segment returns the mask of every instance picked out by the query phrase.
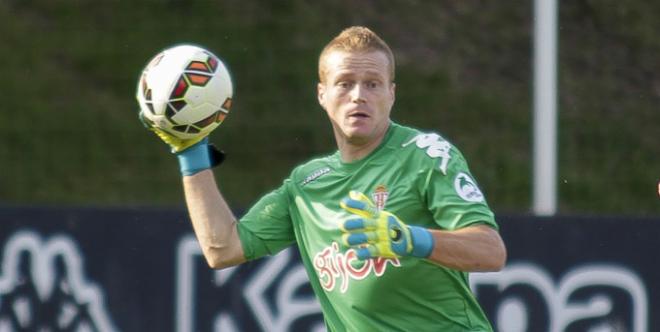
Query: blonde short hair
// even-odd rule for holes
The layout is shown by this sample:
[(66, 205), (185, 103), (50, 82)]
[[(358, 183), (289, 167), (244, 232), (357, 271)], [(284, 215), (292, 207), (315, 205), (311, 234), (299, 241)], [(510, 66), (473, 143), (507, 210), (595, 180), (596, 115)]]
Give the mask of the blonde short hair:
[(393, 54), (390, 48), (378, 35), (368, 28), (360, 26), (353, 26), (344, 30), (326, 45), (319, 57), (319, 64), (318, 66), (320, 82), (324, 82), (326, 78), (327, 70), (325, 66), (325, 59), (331, 52), (338, 51), (354, 53), (380, 51), (384, 53), (388, 59), (389, 65), (390, 79), (393, 83), (395, 76), (395, 62)]

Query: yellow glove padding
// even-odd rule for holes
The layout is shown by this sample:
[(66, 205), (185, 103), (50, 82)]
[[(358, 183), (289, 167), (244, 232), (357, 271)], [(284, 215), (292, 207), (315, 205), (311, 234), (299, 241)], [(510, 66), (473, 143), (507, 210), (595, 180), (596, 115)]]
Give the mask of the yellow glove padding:
[(386, 211), (379, 211), (368, 197), (361, 192), (351, 191), (348, 197), (342, 200), (339, 205), (347, 211), (354, 214), (360, 218), (352, 218), (345, 221), (340, 225), (340, 230), (344, 233), (342, 237), (344, 244), (350, 246), (356, 250), (359, 259), (366, 259), (376, 257), (394, 258), (404, 256), (412, 256), (424, 258), (429, 256), (434, 246), (434, 240), (430, 232), (425, 228), (414, 226), (408, 226), (391, 213)]
[(153, 132), (163, 141), (171, 147), (173, 153), (178, 153), (203, 140), (207, 136), (202, 136), (191, 139), (182, 139), (174, 136), (159, 128), (155, 127), (153, 123), (144, 117), (142, 111), (139, 112), (139, 118), (143, 125), (149, 130)]

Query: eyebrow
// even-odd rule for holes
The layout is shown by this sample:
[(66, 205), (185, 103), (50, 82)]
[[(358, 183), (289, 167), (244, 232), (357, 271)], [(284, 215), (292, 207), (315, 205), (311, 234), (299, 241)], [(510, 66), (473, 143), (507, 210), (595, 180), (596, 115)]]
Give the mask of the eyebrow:
[[(378, 71), (368, 70), (364, 72), (367, 77), (369, 78), (374, 77), (387, 82), (386, 75)], [(340, 71), (335, 77), (335, 79), (343, 79), (349, 77), (353, 77), (357, 75), (355, 72), (349, 71)]]

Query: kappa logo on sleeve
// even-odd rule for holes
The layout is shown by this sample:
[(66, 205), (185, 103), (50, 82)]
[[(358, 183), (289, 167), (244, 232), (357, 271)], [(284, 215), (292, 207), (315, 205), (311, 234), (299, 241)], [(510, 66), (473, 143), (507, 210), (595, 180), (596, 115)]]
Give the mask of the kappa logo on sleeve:
[(446, 175), (448, 163), (451, 158), (450, 154), (451, 144), (437, 134), (431, 133), (433, 134), (421, 134), (416, 136), (406, 143), (401, 146), (405, 147), (414, 142), (419, 149), (426, 149), (426, 154), (432, 158), (440, 158), (440, 165), (439, 167), (443, 174)]
[(75, 244), (69, 237), (57, 236), (45, 241), (33, 232), (19, 232), (9, 237), (5, 246), (2, 259), (2, 270), (0, 274), (0, 331), (92, 331), (97, 332), (116, 331), (105, 307), (103, 294), (97, 286), (85, 280), (81, 255)]
[(470, 176), (465, 173), (461, 172), (456, 177), (454, 181), (454, 186), (457, 193), (460, 197), (466, 201), (471, 202), (484, 202), (484, 197), (482, 193), (474, 181)]

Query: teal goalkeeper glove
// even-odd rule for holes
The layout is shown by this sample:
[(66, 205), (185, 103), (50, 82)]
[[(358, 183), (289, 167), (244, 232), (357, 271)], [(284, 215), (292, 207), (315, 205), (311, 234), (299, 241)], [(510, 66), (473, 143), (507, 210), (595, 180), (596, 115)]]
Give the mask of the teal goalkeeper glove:
[(149, 130), (155, 133), (159, 138), (170, 146), (172, 152), (177, 156), (179, 163), (182, 175), (187, 176), (193, 175), (199, 172), (216, 166), (222, 163), (225, 158), (225, 154), (213, 145), (208, 143), (208, 137), (204, 136), (192, 139), (180, 139), (154, 126), (152, 122), (145, 118), (141, 110), (138, 116), (143, 125)]
[(404, 256), (412, 256), (426, 259), (431, 253), (434, 246), (434, 239), (429, 230), (422, 227), (406, 225), (394, 215), (386, 211), (379, 211), (368, 197), (361, 192), (351, 191), (348, 197), (339, 202), (342, 208), (359, 217), (346, 220), (340, 226), (340, 230), (344, 233), (342, 238), (344, 243), (356, 250), (358, 258), (362, 260), (377, 257), (393, 258)]

